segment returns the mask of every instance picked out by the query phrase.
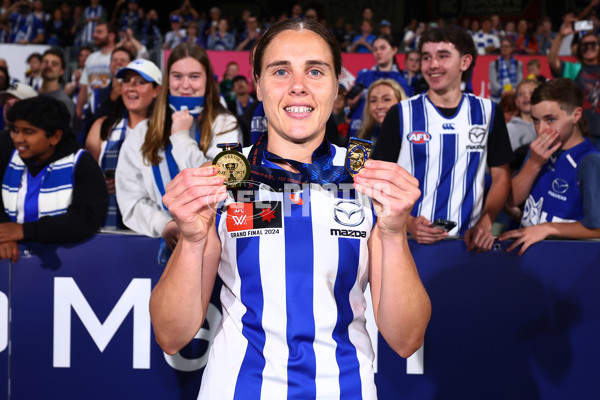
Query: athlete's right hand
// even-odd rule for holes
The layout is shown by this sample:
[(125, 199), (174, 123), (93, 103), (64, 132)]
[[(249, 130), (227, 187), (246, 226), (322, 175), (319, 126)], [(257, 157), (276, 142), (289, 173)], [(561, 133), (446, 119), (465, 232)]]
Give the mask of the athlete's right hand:
[(227, 198), (226, 186), (223, 185), (224, 179), (217, 175), (218, 169), (212, 165), (206, 164), (202, 167), (184, 169), (167, 185), (163, 201), (179, 227), (181, 235), (180, 239), (192, 242), (203, 242), (206, 238), (210, 227), (214, 220), (217, 203)]
[(407, 228), (409, 232), (418, 243), (423, 244), (431, 244), (446, 238), (449, 233), (439, 228), (434, 228), (430, 227), (431, 223), (426, 217), (422, 216), (416, 217), (417, 218), (410, 216), (407, 222)]

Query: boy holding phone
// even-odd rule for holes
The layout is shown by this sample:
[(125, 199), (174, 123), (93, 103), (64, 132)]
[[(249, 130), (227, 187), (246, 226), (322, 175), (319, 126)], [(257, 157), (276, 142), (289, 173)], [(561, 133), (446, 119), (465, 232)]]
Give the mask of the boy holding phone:
[[(503, 115), (489, 99), (483, 99), (461, 91), (461, 82), (469, 77), (477, 54), (471, 35), (456, 27), (442, 27), (424, 33), (420, 40), (421, 70), (429, 88), (427, 92), (399, 103), (389, 110), (383, 123), (378, 141), (373, 152), (373, 158), (397, 162), (419, 180), (421, 196), (415, 205), (407, 224), (408, 231), (419, 243), (430, 244), (443, 239), (449, 235), (464, 235), (468, 250), (483, 251), (491, 250), (494, 240), (491, 230), (492, 224), (506, 199), (510, 188), (510, 174), (508, 165), (513, 156)], [(485, 170), (486, 164), (490, 167), (492, 182), (485, 203), (483, 199)], [(432, 226), (432, 222), (440, 219), (452, 221), (457, 225), (446, 232), (443, 228)]]
[(523, 254), (530, 246), (550, 236), (577, 239), (600, 238), (600, 209), (597, 205), (597, 199), (600, 195), (600, 153), (586, 137), (589, 132), (582, 114), (583, 94), (572, 80), (559, 78), (545, 83), (535, 89), (531, 97), (532, 116), (538, 136), (530, 145), (530, 152), (524, 166), (513, 180), (509, 205), (514, 206), (525, 203), (521, 224), (522, 228), (501, 234), (499, 240), (514, 239), (507, 252), (521, 246), (519, 254)]

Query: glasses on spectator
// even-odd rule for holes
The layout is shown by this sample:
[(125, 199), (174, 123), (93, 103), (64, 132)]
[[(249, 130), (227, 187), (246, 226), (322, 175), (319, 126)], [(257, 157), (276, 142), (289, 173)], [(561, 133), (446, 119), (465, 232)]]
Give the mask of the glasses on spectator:
[(140, 77), (126, 77), (128, 76), (124, 77), (122, 82), (125, 84), (128, 84), (132, 86), (138, 86), (150, 83), (150, 82), (147, 81)]
[(589, 41), (587, 42), (582, 42), (581, 45), (582, 50), (585, 51), (591, 48), (595, 48), (599, 46), (600, 44), (599, 42), (593, 41)]

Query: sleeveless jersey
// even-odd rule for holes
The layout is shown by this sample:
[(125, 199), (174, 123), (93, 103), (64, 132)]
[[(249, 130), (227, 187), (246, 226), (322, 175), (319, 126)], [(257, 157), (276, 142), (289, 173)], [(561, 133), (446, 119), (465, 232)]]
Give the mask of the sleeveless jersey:
[(400, 110), (401, 146), (398, 163), (419, 180), (421, 196), (415, 204), (411, 214), (415, 217), (423, 215), (431, 221), (441, 218), (457, 222), (457, 226), (450, 231), (450, 235), (462, 234), (479, 220), (482, 209), (484, 189), (484, 180), (487, 156), (487, 145), (495, 109), (491, 100), (464, 93), (455, 115), (448, 118), (443, 115), (424, 93), (399, 103)]
[[(219, 274), (223, 281), (221, 296), (223, 317), (210, 351), (208, 364), (204, 372), (199, 399), (340, 399), (376, 399), (373, 364), (374, 354), (365, 324), (365, 299), (363, 294), (368, 280), (368, 240), (375, 221), (370, 199), (355, 192), (349, 183), (346, 197), (317, 184), (305, 184), (298, 193), (259, 190), (255, 201), (248, 203), (229, 202), (217, 219), (216, 224), (222, 247)], [(342, 165), (346, 153), (338, 148), (333, 165)]]
[(582, 220), (584, 216), (583, 201), (578, 181), (577, 166), (585, 156), (598, 151), (589, 140), (585, 138), (585, 141), (559, 154), (557, 158), (551, 158), (540, 172), (534, 181), (533, 188), (525, 203), (523, 215), (521, 222), (521, 226), (530, 226), (546, 222), (573, 222)]

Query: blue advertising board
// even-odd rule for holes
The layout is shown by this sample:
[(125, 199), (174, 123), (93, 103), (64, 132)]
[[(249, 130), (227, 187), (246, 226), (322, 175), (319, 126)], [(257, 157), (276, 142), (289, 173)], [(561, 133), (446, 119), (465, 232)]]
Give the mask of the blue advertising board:
[(0, 400), (7, 400), (9, 388), (8, 381), (8, 365), (9, 361), (8, 352), (9, 328), (9, 322), (8, 318), (9, 312), (9, 288), (10, 262), (7, 260), (0, 260)]
[(381, 338), (379, 342), (379, 368), (376, 377), (380, 399), (577, 399), (600, 398), (600, 386), (598, 382), (600, 351), (600, 300), (600, 242), (567, 241), (544, 241), (533, 246), (520, 257), (515, 252), (506, 253), (503, 246), (486, 253), (476, 254), (467, 252), (463, 241), (445, 241), (429, 246), (410, 243), (421, 277), (432, 301), (432, 317), (426, 334), (423, 352), (423, 374), (406, 374), (406, 362), (390, 350)]
[[(11, 399), (60, 399), (153, 398), (168, 399), (195, 398), (201, 379), (201, 370), (179, 371), (168, 364), (163, 353), (154, 340), (149, 317), (148, 302), (152, 287), (156, 284), (163, 270), (157, 263), (158, 240), (134, 236), (98, 235), (86, 243), (70, 248), (33, 244), (27, 247), (29, 253), (15, 264), (13, 270), (13, 296)], [(198, 358), (198, 353), (206, 351), (206, 341), (195, 341), (182, 352), (190, 359)]]
[[(410, 243), (422, 279), (432, 301), (432, 314), (423, 349), (407, 362), (395, 354), (379, 335), (377, 346), (377, 382), (379, 399), (531, 399), (600, 398), (597, 361), (600, 357), (600, 296), (596, 293), (600, 283), (600, 241), (546, 241), (535, 245), (520, 257), (501, 248), (482, 254), (468, 253), (462, 241), (449, 240), (427, 246)], [(11, 379), (11, 399), (80, 399), (131, 398), (196, 399), (209, 344), (220, 319), (220, 309), (215, 291), (205, 324), (193, 342), (174, 357), (166, 356), (155, 342), (148, 313), (148, 298), (162, 271), (156, 260), (158, 241), (146, 237), (100, 234), (77, 246), (63, 247), (39, 245), (28, 245), (18, 262), (12, 265), (12, 306), (10, 372), (6, 350), (0, 352), (0, 393), (4, 389), (5, 376)], [(8, 294), (8, 264), (4, 261), (0, 278), (0, 293)], [(416, 369), (409, 366), (421, 353), (423, 357)]]

